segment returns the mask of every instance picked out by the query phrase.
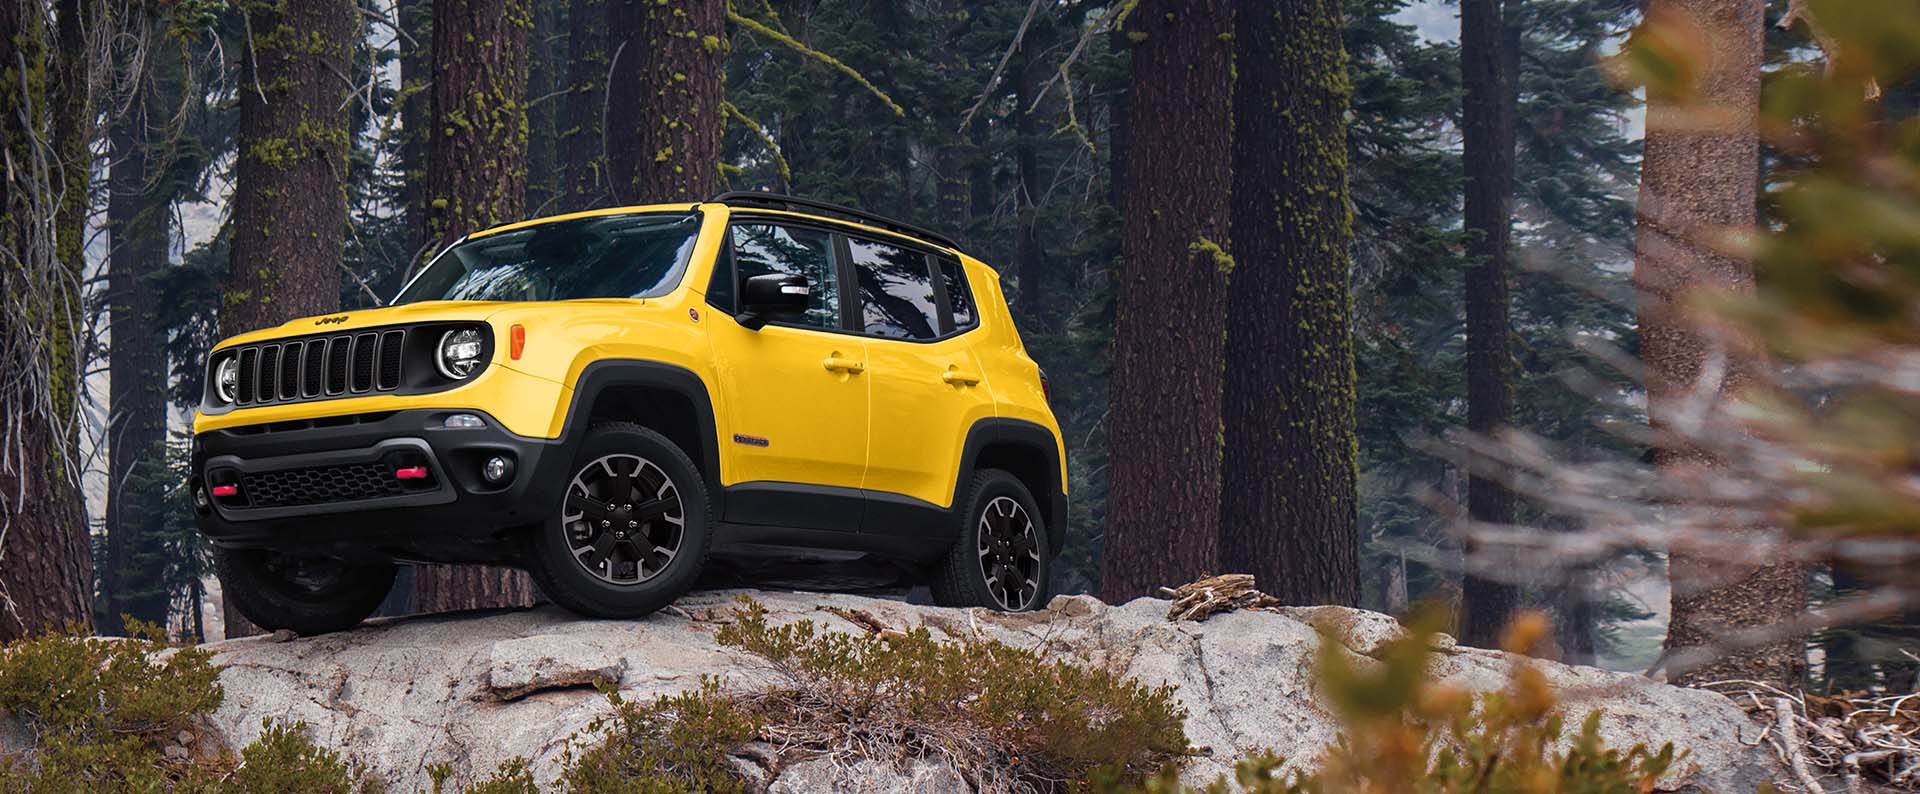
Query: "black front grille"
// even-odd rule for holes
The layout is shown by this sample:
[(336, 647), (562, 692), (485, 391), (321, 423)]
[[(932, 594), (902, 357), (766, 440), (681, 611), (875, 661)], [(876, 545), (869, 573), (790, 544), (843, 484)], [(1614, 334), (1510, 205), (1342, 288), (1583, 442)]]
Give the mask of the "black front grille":
[(348, 335), (311, 337), (244, 346), (237, 350), (239, 374), (235, 397), (239, 406), (293, 402), (345, 395), (392, 391), (401, 387), (407, 329), (401, 328)]
[(314, 467), (247, 474), (242, 476), (241, 491), (249, 507), (257, 508), (313, 505), (383, 498), (407, 493), (406, 482), (395, 478), (387, 465), (378, 461), (343, 465)]

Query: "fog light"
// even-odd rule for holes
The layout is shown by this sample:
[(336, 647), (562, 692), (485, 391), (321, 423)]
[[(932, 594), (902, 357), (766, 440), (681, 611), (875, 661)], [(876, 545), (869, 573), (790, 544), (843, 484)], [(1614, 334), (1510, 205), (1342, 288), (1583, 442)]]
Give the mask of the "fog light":
[(447, 416), (443, 422), (443, 427), (453, 429), (469, 429), (486, 427), (483, 418), (473, 414), (461, 413)]
[(482, 468), (482, 475), (488, 483), (498, 485), (506, 482), (512, 478), (514, 468), (512, 459), (504, 456), (494, 456), (485, 461)]

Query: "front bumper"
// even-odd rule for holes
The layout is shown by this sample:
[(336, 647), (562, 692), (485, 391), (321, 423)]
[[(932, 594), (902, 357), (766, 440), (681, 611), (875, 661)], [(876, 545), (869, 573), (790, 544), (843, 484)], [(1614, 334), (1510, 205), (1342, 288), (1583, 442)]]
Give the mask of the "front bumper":
[[(514, 530), (542, 522), (560, 503), (569, 454), (560, 441), (518, 436), (486, 413), (465, 409), (417, 409), (232, 427), (195, 435), (191, 470), (198, 525), (214, 544), (230, 547), (260, 547), (370, 561), (513, 562), (519, 552)], [(484, 462), (498, 455), (512, 461), (512, 475), (502, 484), (490, 484), (481, 473)], [(481, 416), (483, 428), (446, 428), (443, 423), (452, 413)]]

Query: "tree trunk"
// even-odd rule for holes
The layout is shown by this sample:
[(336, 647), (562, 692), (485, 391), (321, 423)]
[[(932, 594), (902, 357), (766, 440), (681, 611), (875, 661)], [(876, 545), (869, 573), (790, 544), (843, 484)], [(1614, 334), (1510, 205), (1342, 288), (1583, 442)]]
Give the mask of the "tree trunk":
[[(1763, 0), (1653, 0), (1648, 18), (1692, 19), (1709, 45), (1693, 99), (1650, 96), (1636, 228), (1634, 281), (1639, 294), (1639, 328), (1650, 420), (1655, 431), (1666, 430), (1679, 408), (1697, 390), (1712, 341), (1687, 308), (1691, 295), (1702, 290), (1748, 292), (1755, 285), (1751, 263), (1727, 254), (1712, 242), (1723, 229), (1749, 229), (1756, 221), (1756, 190), (1759, 152), (1756, 126), (1760, 96), (1765, 6)], [(1790, 559), (1750, 561), (1717, 558), (1677, 546), (1669, 551), (1673, 609), (1665, 646), (1671, 651), (1709, 646), (1742, 629), (1779, 624), (1805, 610), (1805, 570)], [(1727, 653), (1704, 667), (1678, 673), (1677, 680), (1690, 683), (1746, 678), (1791, 688), (1800, 682), (1806, 663), (1801, 637), (1787, 637), (1760, 647)], [(1669, 478), (1683, 483), (1716, 462), (1684, 445), (1656, 449), (1654, 457)], [(1733, 396), (1746, 384), (1752, 361), (1732, 360), (1719, 392)], [(1727, 526), (1728, 533), (1754, 531), (1749, 527)]]
[(602, 205), (607, 199), (605, 142), (603, 138), (607, 72), (607, 13), (604, 0), (573, 0), (569, 18), (568, 77), (569, 90), (565, 100), (561, 134), (562, 164), (567, 189), (557, 210), (563, 212), (579, 211)]
[[(221, 333), (231, 336), (338, 309), (340, 298), (340, 263), (347, 227), (348, 116), (340, 110), (351, 90), (341, 75), (348, 74), (357, 16), (352, 0), (272, 0), (248, 5), (251, 45), (243, 55), (232, 215), (231, 265), (220, 322)], [(258, 628), (245, 620), (223, 588), (224, 615), (227, 638), (258, 633)]]
[(1348, 211), (1346, 117), (1349, 95), (1340, 0), (1240, 0), (1236, 8), (1231, 230), (1235, 267), (1227, 299), (1226, 372), (1223, 401), (1224, 452), (1221, 505), (1222, 557), (1226, 570), (1253, 573), (1262, 590), (1293, 604), (1359, 605), (1360, 591), (1356, 495), (1357, 440), (1348, 256), (1352, 220)]
[(433, 124), (432, 111), (433, 62), (431, 53), (432, 33), (432, 0), (397, 0), (396, 15), (399, 26), (405, 34), (401, 39), (400, 72), (402, 88), (399, 100), (401, 129), (400, 167), (404, 175), (402, 200), (407, 220), (407, 249), (411, 258), (409, 265), (385, 294), (395, 294), (408, 277), (431, 256), (427, 188)]
[(1048, 133), (1042, 128), (1039, 108), (1029, 109), (1044, 80), (1053, 73), (1047, 60), (1034, 56), (1049, 46), (1052, 30), (1052, 23), (1036, 20), (1021, 43), (1019, 55), (1012, 65), (1014, 90), (1014, 140), (1016, 236), (1017, 240), (1014, 272), (1019, 276), (1018, 308), (1022, 327), (1044, 336), (1056, 328), (1052, 306), (1062, 299), (1043, 246), (1039, 224), (1039, 200), (1044, 190), (1038, 151)]
[(1158, 586), (1175, 586), (1218, 571), (1224, 312), (1224, 290), (1232, 261), (1225, 255), (1231, 175), (1231, 12), (1226, 0), (1143, 0), (1126, 22), (1133, 47), (1130, 84), (1131, 117), (1122, 266), (1115, 286), (1117, 303), (1110, 414), (1110, 491), (1103, 557), (1102, 597), (1117, 602), (1153, 593)]
[[(87, 529), (77, 489), (76, 404), (79, 377), (76, 352), (82, 236), (89, 172), (88, 155), (93, 129), (84, 87), (92, 67), (83, 45), (82, 2), (65, 0), (57, 4), (57, 27), (50, 31), (39, 4), (0, 3), (0, 68), (10, 83), (0, 87), (0, 152), (8, 166), (0, 172), (0, 291), (7, 305), (0, 314), (0, 406), (8, 420), (0, 433), (7, 454), (0, 456), (0, 525), (6, 529), (0, 552), (0, 642), (70, 625), (91, 630), (92, 569)], [(98, 21), (98, 6), (83, 6)]]
[[(427, 185), (431, 237), (437, 250), (470, 232), (522, 219), (525, 213), (527, 124), (526, 105), (528, 34), (534, 22), (529, 0), (436, 0), (433, 5), (434, 77), (432, 95), (434, 125)], [(531, 605), (532, 584), (526, 573), (496, 566), (419, 566), (414, 573), (413, 610), (423, 612)]]
[(523, 219), (526, 184), (527, 117), (526, 113), (527, 35), (533, 24), (529, 0), (436, 0), (433, 5), (433, 67), (432, 112), (434, 134), (430, 148), (427, 196), (430, 239), (436, 250), (471, 232), (499, 224)]
[[(1464, 90), (1463, 147), (1466, 181), (1463, 221), (1470, 234), (1466, 252), (1474, 263), (1465, 275), (1466, 361), (1469, 431), (1492, 435), (1511, 423), (1513, 412), (1511, 373), (1508, 266), (1511, 227), (1514, 156), (1514, 85), (1501, 0), (1461, 0), (1461, 56)], [(1468, 571), (1463, 582), (1461, 640), (1471, 646), (1496, 648), (1500, 634), (1519, 602), (1517, 586), (1475, 573), (1475, 544), (1466, 543)], [(1485, 471), (1473, 471), (1469, 479), (1467, 503), (1474, 522), (1501, 525), (1514, 523), (1515, 496)]]
[(526, 94), (528, 133), (526, 147), (527, 164), (526, 215), (536, 217), (554, 214), (564, 187), (564, 178), (559, 167), (560, 126), (564, 108), (560, 92), (568, 61), (561, 28), (560, 3), (536, 3), (529, 38)]
[(668, 5), (649, 0), (607, 0), (613, 77), (607, 91), (624, 100), (610, 104), (608, 115), (608, 162), (614, 199), (625, 204), (706, 200), (717, 192), (724, 124), (722, 78), (728, 46), (725, 0), (686, 0)]
[(165, 626), (171, 599), (163, 584), (159, 561), (146, 552), (145, 529), (154, 523), (153, 501), (136, 498), (145, 491), (133, 486), (166, 477), (165, 447), (169, 372), (157, 315), (157, 292), (146, 282), (150, 275), (168, 266), (171, 196), (158, 185), (166, 165), (165, 155), (150, 157), (150, 148), (165, 145), (151, 136), (176, 98), (155, 96), (159, 83), (145, 73), (133, 75), (134, 100), (110, 134), (111, 157), (107, 218), (111, 236), (109, 263), (110, 378), (108, 427), (109, 467), (106, 516), (106, 555), (101, 572), (99, 630), (106, 635), (124, 633), (122, 615)]

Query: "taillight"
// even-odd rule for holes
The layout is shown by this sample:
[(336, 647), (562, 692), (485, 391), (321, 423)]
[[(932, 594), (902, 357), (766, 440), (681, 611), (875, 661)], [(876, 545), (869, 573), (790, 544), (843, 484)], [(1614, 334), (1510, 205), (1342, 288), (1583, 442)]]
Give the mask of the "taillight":
[(1051, 395), (1050, 382), (1044, 370), (1045, 369), (1039, 369), (1039, 378), (1043, 393), (1043, 397), (1050, 405), (1051, 401)]

